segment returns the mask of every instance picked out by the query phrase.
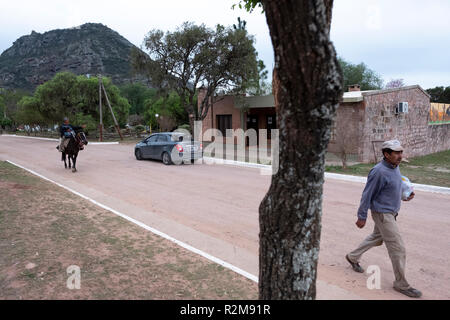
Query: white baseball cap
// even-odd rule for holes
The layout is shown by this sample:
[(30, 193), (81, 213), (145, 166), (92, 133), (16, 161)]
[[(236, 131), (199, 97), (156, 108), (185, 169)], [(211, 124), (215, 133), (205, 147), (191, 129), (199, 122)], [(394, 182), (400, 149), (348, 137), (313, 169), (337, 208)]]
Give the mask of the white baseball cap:
[(400, 141), (396, 140), (388, 140), (390, 141), (385, 141), (382, 145), (382, 149), (390, 149), (394, 151), (403, 151), (403, 147), (401, 145)]

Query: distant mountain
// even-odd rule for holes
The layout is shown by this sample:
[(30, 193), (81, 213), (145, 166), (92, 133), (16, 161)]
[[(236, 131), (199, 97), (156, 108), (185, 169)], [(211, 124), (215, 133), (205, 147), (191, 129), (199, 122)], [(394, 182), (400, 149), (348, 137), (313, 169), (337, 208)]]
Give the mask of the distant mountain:
[(11, 47), (4, 51), (0, 56), (0, 87), (33, 90), (39, 85), (51, 79), (57, 72), (70, 71), (78, 75), (85, 74), (95, 75), (100, 74), (110, 77), (115, 84), (123, 84), (131, 81), (130, 49), (135, 46), (118, 33), (104, 25), (95, 23), (87, 23), (78, 27), (67, 29), (58, 29), (41, 34), (33, 31), (30, 35), (23, 36), (16, 40)]

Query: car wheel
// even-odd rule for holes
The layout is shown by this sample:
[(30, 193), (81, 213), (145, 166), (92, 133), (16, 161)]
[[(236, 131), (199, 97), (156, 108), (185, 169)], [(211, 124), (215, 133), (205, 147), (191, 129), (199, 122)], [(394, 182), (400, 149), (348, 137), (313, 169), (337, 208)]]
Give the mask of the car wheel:
[(141, 160), (143, 159), (141, 150), (139, 149), (138, 148), (135, 152), (135, 156), (137, 160)]
[(170, 155), (168, 152), (164, 152), (162, 156), (162, 160), (165, 165), (169, 165), (172, 164), (171, 156)]

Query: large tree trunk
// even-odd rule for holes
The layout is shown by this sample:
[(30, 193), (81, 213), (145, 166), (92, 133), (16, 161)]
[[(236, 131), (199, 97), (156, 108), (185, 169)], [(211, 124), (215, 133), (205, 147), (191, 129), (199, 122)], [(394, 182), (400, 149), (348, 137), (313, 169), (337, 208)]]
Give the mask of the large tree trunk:
[(280, 151), (279, 171), (272, 177), (270, 189), (260, 205), (260, 255), (259, 298), (264, 299), (314, 299), (316, 294), (316, 272), (318, 258), (321, 226), (322, 196), (325, 155), (330, 136), (330, 130), (339, 100), (342, 94), (342, 76), (333, 46), (329, 39), (329, 33), (333, 0), (280, 0), (276, 1), (264, 0), (263, 3), (275, 53), (275, 65), (278, 85), (274, 87), (275, 98), (277, 102)]

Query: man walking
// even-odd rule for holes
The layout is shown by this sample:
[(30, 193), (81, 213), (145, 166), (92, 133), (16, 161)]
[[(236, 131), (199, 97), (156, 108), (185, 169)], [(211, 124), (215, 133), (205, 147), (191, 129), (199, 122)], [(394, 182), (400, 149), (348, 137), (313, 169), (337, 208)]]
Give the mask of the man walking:
[[(418, 298), (422, 295), (420, 291), (411, 287), (406, 280), (405, 275), (405, 270), (406, 254), (404, 244), (400, 235), (396, 220), (400, 208), (402, 196), (402, 183), (400, 171), (398, 166), (402, 160), (403, 148), (398, 140), (392, 140), (382, 143), (382, 151), (384, 158), (382, 161), (373, 167), (368, 176), (367, 182), (363, 192), (357, 215), (358, 217), (356, 224), (358, 228), (363, 228), (366, 223), (368, 209), (370, 208), (372, 217), (375, 223), (373, 232), (360, 244), (358, 248), (346, 255), (347, 260), (355, 271), (360, 273), (365, 272), (359, 264), (362, 254), (371, 248), (376, 246), (380, 246), (384, 242), (387, 248), (392, 264), (395, 276), (395, 280), (393, 286), (395, 290), (410, 297)], [(405, 201), (409, 201), (414, 197), (414, 193), (412, 193)]]

